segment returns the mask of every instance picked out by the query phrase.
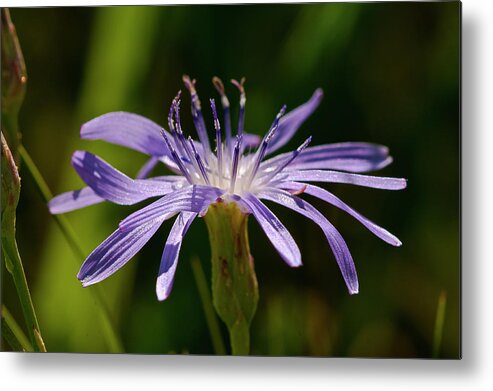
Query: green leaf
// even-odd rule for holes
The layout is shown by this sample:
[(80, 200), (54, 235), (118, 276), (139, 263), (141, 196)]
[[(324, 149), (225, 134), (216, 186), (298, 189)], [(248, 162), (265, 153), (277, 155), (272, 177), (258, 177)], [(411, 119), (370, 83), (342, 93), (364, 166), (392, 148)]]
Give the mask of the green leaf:
[(33, 347), (24, 333), (8, 309), (2, 304), (1, 322), (2, 336), (7, 342), (14, 351), (25, 351), (30, 352), (34, 351)]

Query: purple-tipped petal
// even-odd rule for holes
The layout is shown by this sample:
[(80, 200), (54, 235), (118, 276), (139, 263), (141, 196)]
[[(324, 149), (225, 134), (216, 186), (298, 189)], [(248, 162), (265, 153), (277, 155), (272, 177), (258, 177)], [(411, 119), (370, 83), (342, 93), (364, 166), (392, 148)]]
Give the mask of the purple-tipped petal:
[(68, 212), (79, 209), (105, 201), (105, 199), (99, 196), (89, 187), (86, 187), (79, 190), (67, 192), (61, 194), (55, 197), (49, 201), (48, 206), (49, 210), (51, 214), (59, 214)]
[(355, 294), (359, 292), (358, 278), (352, 257), (346, 243), (340, 234), (332, 224), (317, 210), (310, 204), (300, 198), (282, 190), (276, 189), (262, 191), (258, 195), (260, 198), (269, 200), (291, 209), (307, 217), (316, 223), (322, 229), (333, 252), (346, 284), (350, 294)]
[(302, 124), (314, 111), (320, 103), (323, 96), (323, 92), (321, 89), (317, 89), (308, 101), (295, 109), (291, 111), (281, 118), (278, 129), (270, 144), (267, 152), (268, 154), (273, 152), (285, 145), (291, 139)]
[[(284, 171), (291, 171), (305, 169), (328, 169), (355, 172), (365, 172), (378, 170), (384, 168), (392, 162), (392, 158), (388, 154), (388, 148), (384, 146), (369, 143), (357, 142), (350, 142), (346, 143), (329, 144), (312, 147), (309, 147), (302, 151), (293, 163), (286, 167)], [(261, 167), (267, 169), (270, 167), (274, 167), (290, 157), (290, 153), (285, 153), (279, 155), (264, 162)]]
[(279, 220), (257, 197), (252, 194), (248, 193), (242, 200), (252, 212), (255, 218), (273, 245), (287, 264), (292, 267), (298, 267), (302, 265), (300, 252), (298, 247), (293, 238), (284, 225)]
[(82, 125), (81, 130), (81, 138), (91, 140), (102, 140), (127, 147), (150, 155), (157, 156), (169, 155), (169, 152), (165, 144), (161, 135), (161, 126), (146, 118), (136, 114), (125, 112), (112, 112), (100, 116)]
[(164, 214), (179, 212), (191, 212), (198, 213), (202, 215), (207, 209), (210, 204), (218, 199), (225, 191), (211, 186), (193, 185), (173, 192), (168, 194), (151, 204), (135, 212), (120, 222), (120, 229), (124, 231), (132, 230), (139, 226), (157, 219), (161, 219)]
[(160, 161), (158, 157), (152, 156), (142, 167), (139, 171), (136, 177), (138, 179), (143, 179), (147, 177), (157, 164)]
[(105, 279), (114, 273), (126, 264), (150, 239), (161, 225), (164, 220), (156, 220), (144, 225), (138, 226), (131, 230), (125, 231), (118, 229), (115, 231), (90, 254), (82, 266), (77, 276), (82, 283), (84, 287), (97, 283)]
[(320, 182), (339, 183), (350, 184), (378, 189), (393, 190), (400, 190), (406, 188), (407, 184), (407, 180), (402, 178), (382, 177), (371, 176), (334, 171), (312, 170), (298, 170), (300, 171), (286, 172), (282, 172), (275, 178), (283, 182), (293, 181), (310, 182)]
[(244, 150), (245, 149), (257, 147), (260, 143), (262, 139), (260, 135), (248, 133), (243, 132), (245, 133), (242, 133), (243, 140), (242, 141)]
[(134, 180), (125, 175), (97, 156), (85, 151), (77, 151), (73, 153), (72, 164), (79, 175), (90, 188), (99, 196), (114, 203), (126, 205), (134, 204), (145, 199), (166, 194), (180, 186), (182, 179), (177, 176), (177, 182), (171, 183), (149, 179), (142, 179)]
[(322, 188), (312, 185), (305, 185), (301, 183), (292, 182), (290, 183), (283, 183), (279, 186), (284, 189), (295, 190), (303, 188), (303, 192), (325, 201), (333, 205), (346, 212), (357, 220), (367, 228), (372, 233), (384, 241), (392, 245), (397, 247), (402, 245), (402, 242), (395, 236), (383, 228), (374, 223), (356, 211), (333, 194)]
[(156, 289), (158, 300), (162, 301), (168, 298), (172, 288), (180, 250), (182, 241), (189, 227), (197, 214), (192, 212), (182, 212), (177, 217), (166, 242), (162, 256), (157, 280)]

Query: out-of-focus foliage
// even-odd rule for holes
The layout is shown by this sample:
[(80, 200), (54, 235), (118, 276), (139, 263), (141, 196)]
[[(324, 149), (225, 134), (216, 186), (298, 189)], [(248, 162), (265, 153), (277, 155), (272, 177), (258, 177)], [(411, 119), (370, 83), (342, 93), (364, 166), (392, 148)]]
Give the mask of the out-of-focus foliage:
[(1, 46), (2, 50), (1, 63), (1, 100), (2, 130), (5, 134), (6, 139), (15, 161), (18, 162), (18, 148), (20, 137), (18, 126), (18, 114), (24, 97), (27, 78), (25, 63), (16, 34), (15, 27), (11, 20), (8, 8), (2, 8), (1, 13)]
[[(271, 205), (300, 245), (305, 267), (290, 270), (282, 261), (252, 219), (249, 235), (259, 284), (260, 302), (252, 326), (252, 353), (262, 355), (297, 355), (431, 357), (438, 296), (445, 290), (447, 301), (440, 358), (460, 356), (459, 124), (460, 4), (455, 2), (383, 3), (280, 5), (11, 9), (29, 72), (29, 84), (20, 116), (24, 143), (55, 194), (83, 186), (69, 163), (74, 149), (86, 149), (100, 155), (129, 175), (134, 175), (145, 160), (140, 154), (114, 145), (79, 140), (80, 124), (110, 110), (134, 111), (164, 125), (169, 104), (181, 85), (184, 72), (196, 78), (201, 100), (217, 96), (210, 80), (215, 74), (226, 80), (247, 76), (246, 131), (264, 133), (282, 104), (291, 108), (305, 101), (318, 86), (326, 93), (321, 106), (302, 128), (290, 145), (295, 147), (311, 134), (314, 145), (342, 141), (369, 141), (388, 145), (396, 161), (379, 175), (407, 177), (410, 185), (404, 192), (387, 192), (341, 185), (327, 186), (356, 209), (397, 235), (404, 243), (397, 249), (379, 241), (353, 219), (329, 206), (313, 201), (344, 235), (357, 265), (360, 281), (360, 294), (349, 296), (322, 232), (305, 218)], [(189, 231), (184, 243), (172, 294), (164, 304), (157, 301), (154, 287), (163, 245), (172, 223), (168, 222), (132, 262), (102, 284), (127, 352), (141, 353), (214, 353), (190, 264), (191, 257), (198, 254), (209, 278), (210, 253), (206, 225), (200, 220)], [(46, 345), (52, 351), (108, 351), (94, 315), (96, 303), (76, 279), (77, 261), (30, 181), (25, 180), (18, 209), (18, 240)], [(105, 203), (68, 214), (87, 254), (112, 231), (121, 219), (138, 207), (121, 207)], [(11, 281), (2, 278), (2, 299), (16, 318), (20, 318)], [(182, 117), (186, 132), (192, 129), (191, 117), (184, 111)], [(229, 97), (237, 116), (235, 88), (228, 88)]]

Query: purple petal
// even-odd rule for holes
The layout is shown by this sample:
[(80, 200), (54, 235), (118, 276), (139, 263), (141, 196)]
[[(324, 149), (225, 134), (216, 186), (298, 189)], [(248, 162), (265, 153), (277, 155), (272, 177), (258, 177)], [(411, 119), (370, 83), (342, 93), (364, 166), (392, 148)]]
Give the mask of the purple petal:
[(286, 144), (291, 139), (302, 124), (314, 111), (320, 103), (323, 96), (323, 92), (321, 89), (317, 89), (309, 100), (305, 103), (288, 113), (280, 119), (279, 126), (268, 148), (267, 153), (272, 153)]
[(49, 210), (51, 214), (59, 214), (68, 212), (79, 209), (105, 201), (104, 198), (99, 197), (90, 187), (86, 187), (79, 190), (67, 192), (61, 194), (57, 196), (50, 200), (48, 204)]
[(125, 231), (132, 230), (139, 226), (150, 222), (157, 219), (162, 219), (162, 215), (179, 212), (192, 212), (201, 214), (205, 213), (209, 205), (220, 197), (225, 191), (211, 186), (193, 185), (173, 192), (168, 194), (146, 207), (135, 212), (129, 216), (120, 223), (120, 229)]
[(149, 179), (134, 180), (125, 175), (97, 156), (85, 151), (77, 151), (73, 153), (72, 164), (79, 175), (89, 187), (91, 187), (98, 196), (118, 204), (130, 205), (154, 196), (160, 196), (166, 194), (180, 186), (183, 178), (177, 176), (177, 182), (171, 183)]
[(298, 197), (292, 195), (285, 191), (277, 189), (269, 189), (261, 192), (257, 195), (261, 198), (269, 200), (291, 209), (307, 217), (320, 226), (324, 233), (333, 252), (350, 294), (356, 294), (359, 290), (358, 278), (352, 257), (348, 248), (343, 238), (333, 225), (317, 210), (310, 204)]
[(292, 267), (298, 267), (302, 265), (300, 251), (293, 238), (286, 228), (272, 212), (256, 197), (252, 194), (248, 193), (242, 199), (247, 205), (273, 245), (287, 264)]
[(154, 234), (160, 226), (164, 220), (156, 220), (144, 225), (137, 226), (133, 229), (125, 232), (119, 229), (115, 231), (90, 254), (82, 266), (77, 276), (78, 279), (82, 281), (83, 286), (88, 286), (104, 280), (122, 267), (143, 247)]
[(138, 179), (143, 179), (147, 177), (157, 164), (160, 161), (158, 157), (152, 156), (144, 165), (139, 171), (136, 177)]
[(171, 291), (182, 241), (189, 227), (197, 214), (190, 212), (183, 212), (178, 215), (167, 239), (161, 261), (156, 287), (156, 291), (158, 300), (162, 301), (168, 298)]
[(150, 120), (146, 118), (136, 114), (125, 112), (112, 112), (100, 116), (82, 125), (81, 130), (81, 139), (102, 140), (127, 147), (150, 155), (157, 156), (169, 155), (169, 152), (161, 134), (162, 127)]
[[(383, 168), (391, 163), (392, 159), (388, 154), (388, 148), (384, 146), (369, 143), (355, 142), (350, 142), (346, 143), (328, 144), (314, 147), (309, 147), (302, 151), (295, 161), (285, 168), (284, 172), (303, 169), (329, 169), (356, 172), (365, 172), (378, 170)], [(291, 153), (284, 153), (263, 162), (261, 168), (267, 170), (271, 167), (275, 167), (283, 161), (290, 158)]]
[(380, 177), (332, 171), (312, 170), (298, 170), (300, 171), (286, 172), (282, 172), (275, 178), (283, 182), (287, 181), (316, 182), (342, 183), (380, 189), (393, 190), (400, 190), (406, 188), (407, 184), (407, 180), (402, 178)]
[(255, 134), (247, 133), (243, 133), (243, 147), (246, 149), (256, 147), (260, 144), (261, 138), (259, 135)]
[(374, 223), (362, 215), (331, 193), (324, 189), (310, 184), (308, 186), (301, 183), (292, 182), (290, 183), (284, 183), (279, 186), (284, 189), (295, 190), (303, 188), (303, 193), (311, 195), (327, 202), (346, 212), (357, 220), (367, 228), (371, 232), (384, 241), (394, 246), (401, 246), (402, 244), (400, 240), (388, 231)]

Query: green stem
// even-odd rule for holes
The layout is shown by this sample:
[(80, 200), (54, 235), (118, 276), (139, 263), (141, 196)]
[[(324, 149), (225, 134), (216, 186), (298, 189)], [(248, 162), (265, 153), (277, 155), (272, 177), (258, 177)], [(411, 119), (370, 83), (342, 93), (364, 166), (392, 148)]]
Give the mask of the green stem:
[(439, 295), (438, 300), (436, 316), (435, 322), (433, 343), (433, 347), (432, 358), (438, 358), (440, 351), (441, 344), (442, 340), (444, 323), (446, 309), (447, 297), (446, 291), (441, 291)]
[[(34, 308), (31, 296), (25, 275), (23, 265), (18, 250), (16, 241), (2, 236), (2, 247), (7, 268), (12, 275), (26, 323), (28, 334), (36, 351), (44, 351), (44, 343), (38, 343), (41, 339), (39, 329), (39, 325)], [(38, 336), (34, 335), (37, 330)]]
[[(100, 320), (102, 325), (104, 334), (108, 344), (109, 350), (114, 353), (123, 352), (123, 346), (115, 330), (115, 328), (111, 320), (110, 311), (104, 299), (104, 294), (100, 286), (95, 286), (88, 289), (99, 304), (98, 308)], [(34, 181), (43, 199), (46, 203), (53, 198), (53, 196), (46, 182), (34, 162), (25, 148), (21, 144), (19, 151), (21, 158)], [(64, 236), (77, 258), (84, 260), (85, 258), (84, 252), (71, 225), (66, 217), (62, 215), (52, 215)]]
[(211, 248), (213, 304), (218, 314), (228, 327), (233, 355), (248, 355), (250, 350), (250, 336), (249, 332), (250, 324), (255, 313), (258, 301), (258, 287), (254, 267), (253, 259), (250, 254), (247, 225), (248, 216), (242, 212), (234, 203), (227, 204), (220, 202), (210, 206), (205, 218), (208, 229)]
[(26, 336), (5, 305), (2, 305), (2, 335), (9, 344), (11, 348), (17, 351), (23, 351), (32, 352), (34, 351), (33, 347)]
[(195, 256), (191, 261), (192, 270), (202, 304), (207, 324), (215, 352), (218, 355), (225, 355), (226, 353), (225, 346), (222, 338), (220, 329), (216, 314), (215, 314), (208, 288), (206, 278), (199, 259)]

